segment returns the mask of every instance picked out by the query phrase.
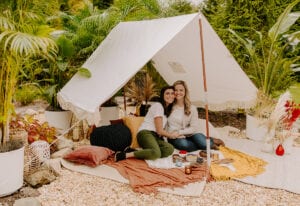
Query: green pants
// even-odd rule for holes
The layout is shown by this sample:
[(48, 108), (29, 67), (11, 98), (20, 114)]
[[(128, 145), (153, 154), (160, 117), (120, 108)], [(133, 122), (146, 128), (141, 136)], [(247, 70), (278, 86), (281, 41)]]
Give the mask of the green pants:
[(139, 132), (138, 131), (137, 138), (138, 143), (142, 149), (134, 152), (134, 156), (139, 159), (155, 160), (156, 159), (164, 157), (167, 157), (173, 153), (174, 149), (173, 145), (165, 141), (157, 136), (157, 134), (151, 131), (145, 130), (143, 130)]

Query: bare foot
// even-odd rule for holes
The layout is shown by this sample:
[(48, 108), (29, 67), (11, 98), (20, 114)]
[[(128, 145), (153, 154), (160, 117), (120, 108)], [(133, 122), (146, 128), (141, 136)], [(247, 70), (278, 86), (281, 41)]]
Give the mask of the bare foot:
[(223, 140), (215, 138), (213, 138), (213, 142), (217, 147), (221, 146), (225, 146), (225, 144)]

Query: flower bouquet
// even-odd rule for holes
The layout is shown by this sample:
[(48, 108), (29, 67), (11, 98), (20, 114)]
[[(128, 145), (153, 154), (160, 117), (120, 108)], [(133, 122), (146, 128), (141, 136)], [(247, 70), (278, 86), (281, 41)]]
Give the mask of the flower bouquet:
[(289, 92), (286, 92), (280, 97), (275, 108), (271, 114), (270, 117), (265, 123), (267, 126), (269, 131), (275, 129), (277, 135), (273, 136), (267, 136), (266, 138), (266, 142), (269, 142), (273, 140), (278, 140), (279, 144), (276, 150), (276, 154), (279, 155), (283, 155), (284, 153), (283, 143), (290, 137), (292, 136), (292, 131), (294, 122), (300, 117), (300, 104), (296, 104), (295, 102), (291, 100), (291, 96)]

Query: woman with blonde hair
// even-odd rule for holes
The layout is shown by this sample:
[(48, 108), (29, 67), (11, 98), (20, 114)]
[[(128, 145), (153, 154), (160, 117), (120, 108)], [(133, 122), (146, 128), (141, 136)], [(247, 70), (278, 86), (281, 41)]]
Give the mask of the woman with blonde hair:
[[(191, 103), (189, 95), (189, 91), (186, 82), (181, 80), (177, 80), (173, 85), (175, 89), (175, 99), (171, 114), (168, 117), (167, 127), (167, 131), (172, 132), (177, 131), (181, 136), (173, 139), (168, 138), (168, 142), (172, 144), (175, 148), (181, 150), (185, 150), (189, 152), (201, 149), (202, 150), (206, 149), (206, 136), (200, 132), (200, 127), (198, 119), (198, 113), (197, 108), (193, 105)], [(224, 146), (224, 142), (219, 139), (211, 137), (210, 140), (210, 144), (212, 149), (218, 149), (219, 146)]]

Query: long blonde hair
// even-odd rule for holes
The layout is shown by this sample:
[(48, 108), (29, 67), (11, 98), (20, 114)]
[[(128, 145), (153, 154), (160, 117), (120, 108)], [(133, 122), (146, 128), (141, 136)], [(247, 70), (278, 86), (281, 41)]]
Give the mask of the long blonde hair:
[[(184, 111), (185, 115), (189, 115), (191, 112), (191, 103), (190, 99), (189, 92), (187, 85), (185, 82), (186, 81), (180, 80), (178, 80), (174, 82), (173, 85), (175, 89), (175, 86), (180, 85), (182, 85), (183, 86), (185, 90), (184, 103)], [(176, 103), (176, 98), (175, 101)]]

